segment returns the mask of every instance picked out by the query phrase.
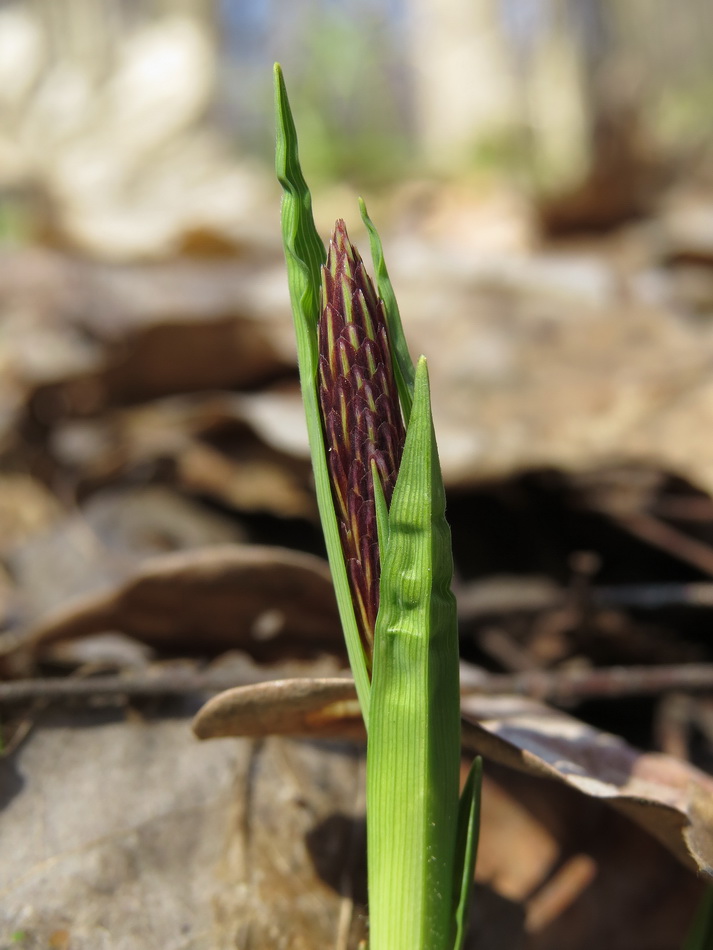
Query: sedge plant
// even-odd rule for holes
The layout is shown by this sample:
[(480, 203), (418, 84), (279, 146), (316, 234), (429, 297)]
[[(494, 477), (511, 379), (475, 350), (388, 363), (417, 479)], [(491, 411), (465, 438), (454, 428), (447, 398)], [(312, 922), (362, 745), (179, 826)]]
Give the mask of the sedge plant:
[(443, 485), (431, 414), (427, 360), (411, 361), (379, 237), (360, 199), (361, 216), (369, 233), (376, 287), (340, 220), (326, 250), (313, 221), (311, 196), (300, 167), (297, 137), (280, 66), (274, 67), (277, 135), (276, 171), (283, 188), (282, 231), (297, 342), (299, 368), (319, 509), (349, 658), (367, 733), (367, 847), (370, 950), (460, 950), (465, 938), (479, 822), (480, 760), (475, 761), (460, 797), (460, 703), (456, 604), (451, 592), (452, 556)]

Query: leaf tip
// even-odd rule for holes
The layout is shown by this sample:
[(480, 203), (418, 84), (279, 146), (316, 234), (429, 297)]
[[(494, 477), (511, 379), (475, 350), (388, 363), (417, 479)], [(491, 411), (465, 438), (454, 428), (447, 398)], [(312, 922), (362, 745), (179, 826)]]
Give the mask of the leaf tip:
[(279, 62), (275, 62), (273, 68), (274, 86), (276, 98), (280, 100), (284, 98), (286, 90), (282, 68)]

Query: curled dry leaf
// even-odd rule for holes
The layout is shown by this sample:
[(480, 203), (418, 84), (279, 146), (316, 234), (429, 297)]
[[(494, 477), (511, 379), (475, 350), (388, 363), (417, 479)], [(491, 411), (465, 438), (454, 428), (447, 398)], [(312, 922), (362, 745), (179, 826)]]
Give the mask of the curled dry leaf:
[(94, 418), (106, 411), (172, 395), (203, 392), (251, 390), (294, 373), (294, 345), (282, 278), (253, 260), (217, 262), (180, 260), (152, 266), (112, 267), (45, 250), (14, 251), (0, 261), (0, 300), (6, 309), (7, 332), (0, 343), (0, 363), (6, 371), (0, 381), (0, 394), (10, 412), (0, 423), (11, 437), (23, 408), (31, 421), (51, 428), (67, 420)]
[(596, 729), (564, 713), (523, 697), (474, 695), (463, 698), (464, 741), (473, 750), (504, 765), (529, 773), (562, 781), (589, 796), (607, 801), (640, 825), (672, 851), (678, 858), (694, 870), (713, 876), (713, 779), (692, 765), (663, 754), (643, 753), (628, 745), (623, 739)]
[(477, 868), (476, 916), (483, 921), (475, 947), (507, 947), (532, 950), (630, 950), (671, 950), (680, 946), (705, 889), (705, 882), (695, 875), (640, 826), (595, 798), (587, 797), (565, 783), (539, 778), (487, 761), (484, 780)]
[(307, 737), (363, 737), (365, 733), (353, 681), (347, 678), (312, 678), (279, 680), (226, 690), (206, 703), (195, 717), (192, 728), (199, 739), (217, 738), (229, 736), (262, 737), (274, 734)]
[(199, 318), (191, 316), (165, 316), (151, 325), (122, 327), (114, 339), (107, 340), (104, 353), (96, 354), (92, 364), (66, 373), (60, 378), (38, 381), (30, 394), (30, 411), (52, 422), (62, 418), (91, 417), (112, 407), (182, 392), (194, 392), (207, 389), (256, 386), (289, 371), (291, 367), (272, 347), (264, 331), (255, 321), (235, 313)]
[(176, 553), (147, 560), (136, 574), (115, 589), (81, 598), (55, 611), (29, 629), (0, 636), (0, 662), (7, 671), (21, 669), (49, 643), (116, 630), (161, 650), (209, 654), (242, 648), (258, 657), (297, 655), (322, 649), (341, 650), (340, 628), (328, 564), (316, 556), (276, 547), (220, 545), (212, 547)]
[[(596, 729), (544, 704), (523, 697), (471, 695), (462, 700), (465, 745), (491, 760), (529, 774), (561, 781), (589, 797), (606, 800), (661, 842), (688, 867), (713, 876), (713, 778), (689, 764), (666, 755), (639, 752), (622, 739)], [(230, 690), (211, 699), (196, 716), (193, 729), (200, 738), (228, 736), (307, 735), (314, 737), (355, 736), (359, 718), (353, 681), (344, 679), (284, 680)]]

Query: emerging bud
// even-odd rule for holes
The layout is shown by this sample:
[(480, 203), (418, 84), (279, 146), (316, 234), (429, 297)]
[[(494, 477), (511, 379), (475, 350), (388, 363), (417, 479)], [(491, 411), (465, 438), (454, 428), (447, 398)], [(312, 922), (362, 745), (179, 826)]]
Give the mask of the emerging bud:
[(378, 297), (358, 252), (350, 243), (344, 222), (338, 219), (329, 247), (327, 261), (322, 273), (321, 313), (318, 330), (319, 366), (319, 394), (325, 431), (334, 500), (360, 633), (370, 658), (378, 607), (380, 565), (372, 475), (372, 461), (376, 466), (386, 500), (390, 502), (400, 464), (405, 434), (394, 377), (383, 302)]

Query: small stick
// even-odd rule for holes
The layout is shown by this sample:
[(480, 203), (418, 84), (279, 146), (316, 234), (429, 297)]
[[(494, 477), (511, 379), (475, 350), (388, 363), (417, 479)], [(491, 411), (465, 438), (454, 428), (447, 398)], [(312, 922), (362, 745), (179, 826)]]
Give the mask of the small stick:
[[(571, 588), (558, 587), (538, 579), (511, 580), (505, 584), (491, 579), (462, 584), (458, 590), (458, 616), (461, 621), (473, 621), (482, 617), (508, 615), (513, 613), (536, 614), (558, 609), (576, 602)], [(656, 610), (665, 607), (686, 607), (713, 608), (713, 583), (706, 581), (691, 582), (670, 582), (592, 586), (587, 592), (591, 607), (598, 609), (616, 608)]]
[[(698, 691), (713, 690), (713, 664), (691, 663), (677, 665), (612, 667), (593, 669), (532, 670), (514, 674), (490, 674), (465, 664), (461, 668), (462, 694), (516, 694), (563, 703), (594, 697), (605, 699), (636, 695), (654, 695), (675, 691)], [(268, 676), (228, 674), (224, 671), (137, 673), (86, 678), (39, 678), (0, 683), (0, 704), (13, 704), (40, 699), (50, 701), (165, 697), (182, 696), (193, 693), (215, 693), (236, 686), (272, 681), (278, 674), (273, 669)]]
[(642, 512), (626, 515), (621, 515), (611, 512), (606, 513), (635, 536), (670, 555), (697, 568), (705, 574), (713, 575), (713, 548), (703, 542), (691, 537), (668, 524), (656, 518)]
[(40, 699), (52, 701), (69, 700), (87, 700), (119, 698), (144, 698), (182, 696), (192, 693), (217, 692), (237, 686), (269, 681), (275, 678), (275, 670), (266, 676), (229, 674), (224, 671), (173, 671), (167, 672), (146, 672), (116, 675), (105, 675), (80, 678), (76, 677), (34, 678), (0, 683), (0, 704), (11, 704)]
[(672, 691), (696, 691), (713, 689), (713, 664), (690, 664), (651, 666), (629, 666), (598, 668), (548, 670), (532, 670), (514, 674), (470, 674), (462, 671), (462, 689), (465, 694), (520, 694), (557, 703), (567, 703), (588, 698), (610, 699), (635, 695), (655, 695)]
[(591, 884), (598, 871), (597, 862), (589, 855), (579, 853), (574, 855), (566, 861), (542, 887), (539, 891), (528, 900), (526, 906), (526, 931), (530, 934), (539, 933), (564, 913)]

